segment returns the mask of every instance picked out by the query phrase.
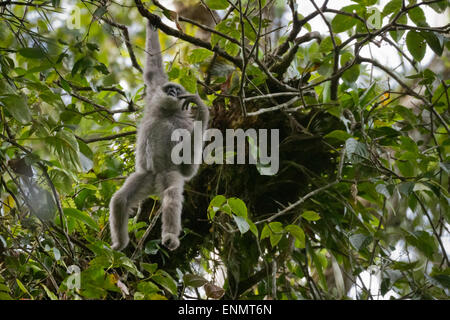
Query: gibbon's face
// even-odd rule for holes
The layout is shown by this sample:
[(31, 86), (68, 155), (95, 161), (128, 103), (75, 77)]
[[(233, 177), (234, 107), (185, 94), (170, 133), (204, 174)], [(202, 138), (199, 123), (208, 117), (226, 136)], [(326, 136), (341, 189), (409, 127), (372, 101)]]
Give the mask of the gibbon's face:
[(167, 96), (170, 96), (176, 98), (180, 95), (185, 93), (185, 91), (183, 87), (177, 84), (173, 83), (166, 83), (162, 88), (163, 92), (166, 93)]
[(175, 83), (167, 83), (161, 87), (163, 94), (163, 103), (161, 103), (160, 107), (167, 111), (172, 112), (176, 112), (181, 110), (183, 105), (182, 101), (179, 97), (187, 92), (182, 86)]

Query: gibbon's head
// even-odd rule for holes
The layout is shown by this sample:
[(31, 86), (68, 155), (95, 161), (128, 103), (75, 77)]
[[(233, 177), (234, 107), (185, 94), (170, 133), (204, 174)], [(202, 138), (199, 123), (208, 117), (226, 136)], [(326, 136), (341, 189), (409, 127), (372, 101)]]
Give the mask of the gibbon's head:
[(163, 92), (168, 96), (170, 96), (176, 98), (180, 95), (182, 95), (186, 93), (185, 89), (180, 85), (175, 83), (170, 82), (165, 84), (162, 87)]
[(182, 104), (182, 100), (178, 98), (181, 94), (182, 95), (186, 94), (184, 87), (176, 83), (168, 82), (161, 87), (161, 94), (163, 101), (160, 105), (160, 107), (168, 111), (176, 111), (181, 110)]

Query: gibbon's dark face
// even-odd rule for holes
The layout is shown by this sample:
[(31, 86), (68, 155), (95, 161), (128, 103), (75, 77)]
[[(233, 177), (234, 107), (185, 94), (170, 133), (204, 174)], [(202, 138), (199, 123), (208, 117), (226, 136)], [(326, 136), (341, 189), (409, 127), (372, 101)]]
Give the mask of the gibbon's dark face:
[(166, 83), (162, 88), (162, 89), (167, 95), (175, 98), (179, 96), (180, 95), (185, 93), (185, 91), (183, 87), (177, 84), (173, 83)]

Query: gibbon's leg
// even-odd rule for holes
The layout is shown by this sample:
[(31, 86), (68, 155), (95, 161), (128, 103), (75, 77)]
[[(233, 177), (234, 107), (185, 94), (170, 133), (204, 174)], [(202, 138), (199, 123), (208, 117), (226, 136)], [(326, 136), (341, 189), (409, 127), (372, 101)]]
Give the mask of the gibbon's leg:
[(181, 217), (183, 198), (184, 177), (179, 172), (175, 171), (171, 171), (159, 176), (162, 189), (162, 242), (169, 250), (175, 250), (180, 244), (178, 236), (181, 230)]
[(154, 192), (153, 188), (155, 181), (154, 173), (148, 172), (135, 172), (128, 177), (123, 185), (112, 197), (110, 203), (110, 225), (112, 245), (112, 249), (117, 250), (121, 250), (125, 248), (129, 242), (128, 229), (128, 219), (131, 209), (136, 206), (150, 194)]

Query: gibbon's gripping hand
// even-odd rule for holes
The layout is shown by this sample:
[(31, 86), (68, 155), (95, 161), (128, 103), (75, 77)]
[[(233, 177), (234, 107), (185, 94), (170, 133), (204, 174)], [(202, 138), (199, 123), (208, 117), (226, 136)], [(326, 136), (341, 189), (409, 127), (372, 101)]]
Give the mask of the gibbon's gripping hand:
[(197, 107), (201, 105), (202, 103), (201, 98), (197, 95), (199, 94), (187, 94), (185, 95), (181, 95), (177, 97), (180, 99), (184, 99), (182, 106), (182, 110), (187, 110), (189, 109), (189, 105), (192, 103)]

